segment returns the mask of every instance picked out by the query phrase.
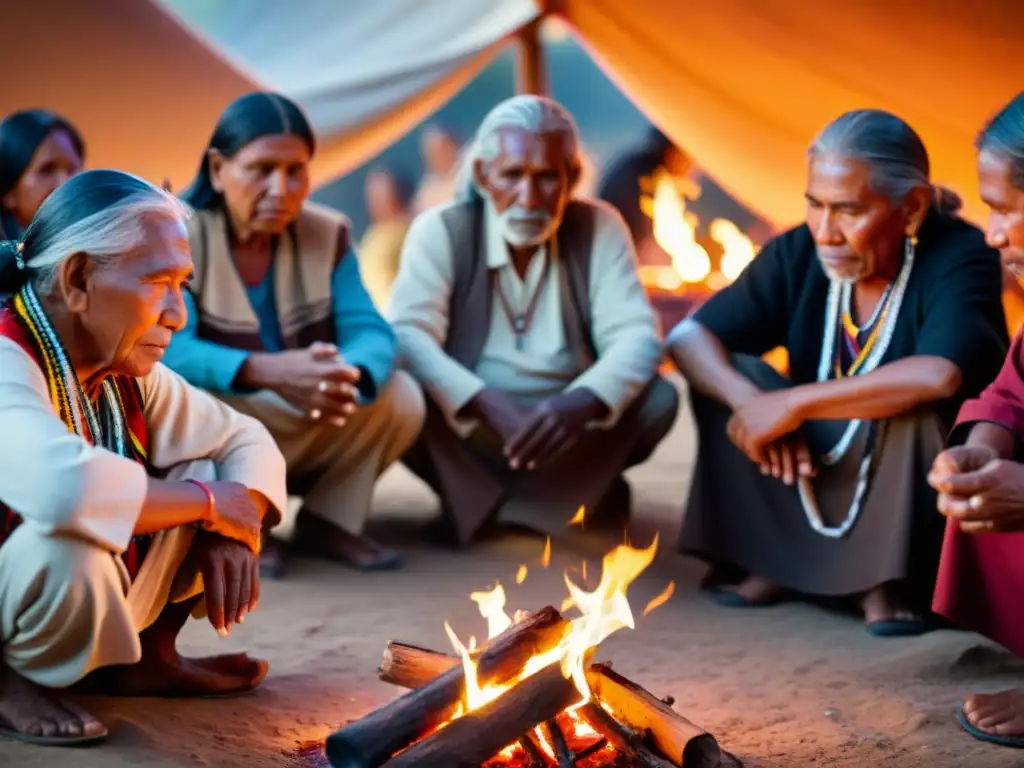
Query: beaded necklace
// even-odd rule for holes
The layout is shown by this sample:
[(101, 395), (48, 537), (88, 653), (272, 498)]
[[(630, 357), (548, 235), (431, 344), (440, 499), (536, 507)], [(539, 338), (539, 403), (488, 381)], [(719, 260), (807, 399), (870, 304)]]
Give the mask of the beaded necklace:
[[(865, 327), (871, 326), (869, 336), (850, 365), (845, 367), (845, 375), (857, 375), (869, 372), (877, 368), (889, 347), (896, 325), (914, 262), (916, 238), (906, 238), (903, 266), (876, 309), (876, 313)], [(842, 538), (851, 530), (858, 520), (869, 485), (875, 446), (881, 442), (884, 423), (868, 422), (867, 442), (858, 472), (854, 495), (845, 520), (837, 526), (826, 525), (820, 511), (810, 478), (802, 477), (798, 480), (798, 493), (808, 522), (814, 531), (828, 538)], [(849, 317), (852, 288), (851, 284), (831, 281), (825, 312), (825, 320), (817, 380), (822, 383), (835, 374), (840, 361), (840, 352), (837, 348), (842, 336), (849, 337), (849, 328), (844, 325), (843, 313)], [(849, 421), (841, 438), (820, 460), (823, 466), (835, 466), (843, 459), (863, 426), (861, 418)], [(857, 329), (850, 318), (849, 323), (858, 333), (863, 329)]]
[(102, 382), (98, 409), (86, 394), (55, 331), (45, 313), (31, 284), (26, 284), (14, 297), (14, 309), (22, 320), (39, 348), (52, 400), (69, 431), (124, 457), (134, 458), (126, 437), (124, 407), (112, 381), (109, 377)]

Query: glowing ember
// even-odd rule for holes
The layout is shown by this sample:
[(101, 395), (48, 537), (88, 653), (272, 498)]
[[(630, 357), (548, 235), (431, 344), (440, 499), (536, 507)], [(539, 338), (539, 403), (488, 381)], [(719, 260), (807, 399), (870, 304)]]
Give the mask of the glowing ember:
[(580, 525), (582, 528), (586, 515), (586, 511), (585, 506), (580, 506), (572, 519), (568, 521), (567, 526)]
[[(589, 655), (605, 639), (621, 628), (634, 628), (634, 618), (626, 595), (628, 588), (653, 561), (658, 545), (657, 535), (649, 547), (640, 549), (625, 545), (618, 546), (603, 558), (600, 581), (592, 592), (574, 583), (567, 570), (564, 579), (569, 595), (563, 603), (562, 610), (577, 609), (580, 615), (570, 621), (568, 629), (559, 644), (547, 651), (537, 653), (527, 660), (517, 677), (502, 684), (481, 686), (472, 648), (465, 645), (446, 621), (445, 629), (456, 652), (462, 660), (465, 684), (465, 699), (453, 720), (490, 703), (525, 679), (553, 664), (559, 664), (563, 675), (572, 680), (582, 697), (580, 704), (562, 713), (559, 719), (567, 740), (577, 743), (595, 742), (599, 735), (577, 715), (576, 710), (591, 700), (592, 694), (585, 674)], [(505, 612), (506, 596), (503, 587), (498, 583), (491, 591), (470, 594), (488, 624), (488, 639), (492, 639), (512, 625), (514, 620)], [(543, 728), (539, 727), (532, 734), (538, 746), (554, 760), (556, 752)], [(497, 757), (507, 765), (516, 763), (522, 753), (520, 747), (514, 744), (505, 748)], [(645, 615), (667, 601), (674, 591), (674, 581), (645, 607)], [(550, 539), (546, 542), (542, 562), (546, 567), (550, 562)], [(517, 582), (526, 577), (526, 566), (520, 566)], [(602, 751), (614, 752), (613, 747), (605, 746)], [(517, 612), (516, 620), (524, 616)]]
[(520, 565), (516, 575), (516, 581), (517, 585), (522, 584), (526, 580), (528, 573), (528, 569), (526, 565)]
[(645, 608), (642, 615), (646, 616), (654, 610), (667, 602), (673, 596), (675, 589), (675, 581), (670, 581), (664, 590), (650, 601)]
[(540, 562), (542, 567), (546, 569), (550, 565), (551, 555), (551, 542), (550, 537), (547, 537)]

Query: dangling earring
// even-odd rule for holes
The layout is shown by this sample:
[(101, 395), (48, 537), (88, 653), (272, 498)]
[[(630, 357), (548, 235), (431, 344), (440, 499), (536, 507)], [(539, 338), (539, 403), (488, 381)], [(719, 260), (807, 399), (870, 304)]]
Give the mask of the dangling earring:
[(917, 236), (908, 234), (905, 239), (905, 259), (909, 260), (914, 258), (915, 251), (918, 240)]

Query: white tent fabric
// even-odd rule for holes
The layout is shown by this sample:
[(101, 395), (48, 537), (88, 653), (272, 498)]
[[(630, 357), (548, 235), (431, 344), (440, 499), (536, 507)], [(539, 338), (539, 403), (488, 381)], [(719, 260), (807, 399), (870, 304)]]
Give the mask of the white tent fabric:
[[(355, 167), (389, 145), (451, 98), (496, 54), (505, 39), (540, 13), (534, 0), (392, 0), (358, 3), (333, 0), (304, 0), (300, 5), (268, 0), (218, 0), (204, 8), (204, 33), (212, 38), (211, 44), (261, 81), (295, 99), (307, 111), (322, 141), (314, 172), (315, 180), (325, 180)], [(166, 9), (181, 5), (163, 0)]]
[[(293, 95), (309, 112), (322, 141), (313, 176), (319, 182), (359, 165), (437, 109), (479, 70), (513, 32), (540, 13), (537, 0), (309, 0), (291, 4), (265, 0), (35, 0), (2, 4), (0, 27), (9, 32), (0, 48), (0, 66), (7, 75), (0, 97), (0, 113), (42, 105), (65, 113), (86, 135), (91, 166), (117, 166), (180, 187), (189, 180), (218, 113), (230, 99), (261, 84)], [(864, 106), (884, 107), (905, 117), (922, 133), (933, 159), (934, 177), (962, 193), (974, 218), (984, 215), (976, 194), (971, 140), (983, 120), (1024, 86), (1024, 57), (1020, 56), (1024, 1), (996, 0), (981, 4), (908, 0), (862, 0), (837, 6), (776, 0), (562, 0), (556, 5), (609, 76), (712, 176), (740, 200), (779, 226), (798, 221), (803, 214), (804, 148), (817, 130), (841, 111)], [(198, 37), (160, 3), (191, 4), (205, 17), (208, 39)]]

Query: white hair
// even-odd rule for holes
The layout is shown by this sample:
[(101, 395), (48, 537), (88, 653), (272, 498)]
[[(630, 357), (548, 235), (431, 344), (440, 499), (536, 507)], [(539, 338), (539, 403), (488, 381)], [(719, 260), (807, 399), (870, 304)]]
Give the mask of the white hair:
[(545, 133), (560, 134), (563, 138), (562, 146), (567, 162), (575, 167), (580, 165), (580, 141), (577, 125), (567, 109), (552, 99), (535, 95), (518, 95), (496, 105), (484, 118), (479, 127), (469, 150), (463, 154), (456, 178), (456, 190), (461, 193), (468, 192), (475, 183), (473, 170), (478, 159), (486, 163), (494, 160), (501, 152), (500, 133), (507, 130), (518, 130), (536, 134)]
[(32, 254), (31, 265), (33, 283), (40, 295), (49, 295), (62, 265), (74, 253), (84, 253), (95, 262), (104, 263), (130, 252), (142, 244), (147, 236), (143, 223), (144, 218), (155, 216), (170, 218), (178, 222), (184, 229), (191, 212), (189, 206), (166, 191), (147, 183), (148, 188), (127, 197), (70, 225), (46, 240), (41, 249)]

